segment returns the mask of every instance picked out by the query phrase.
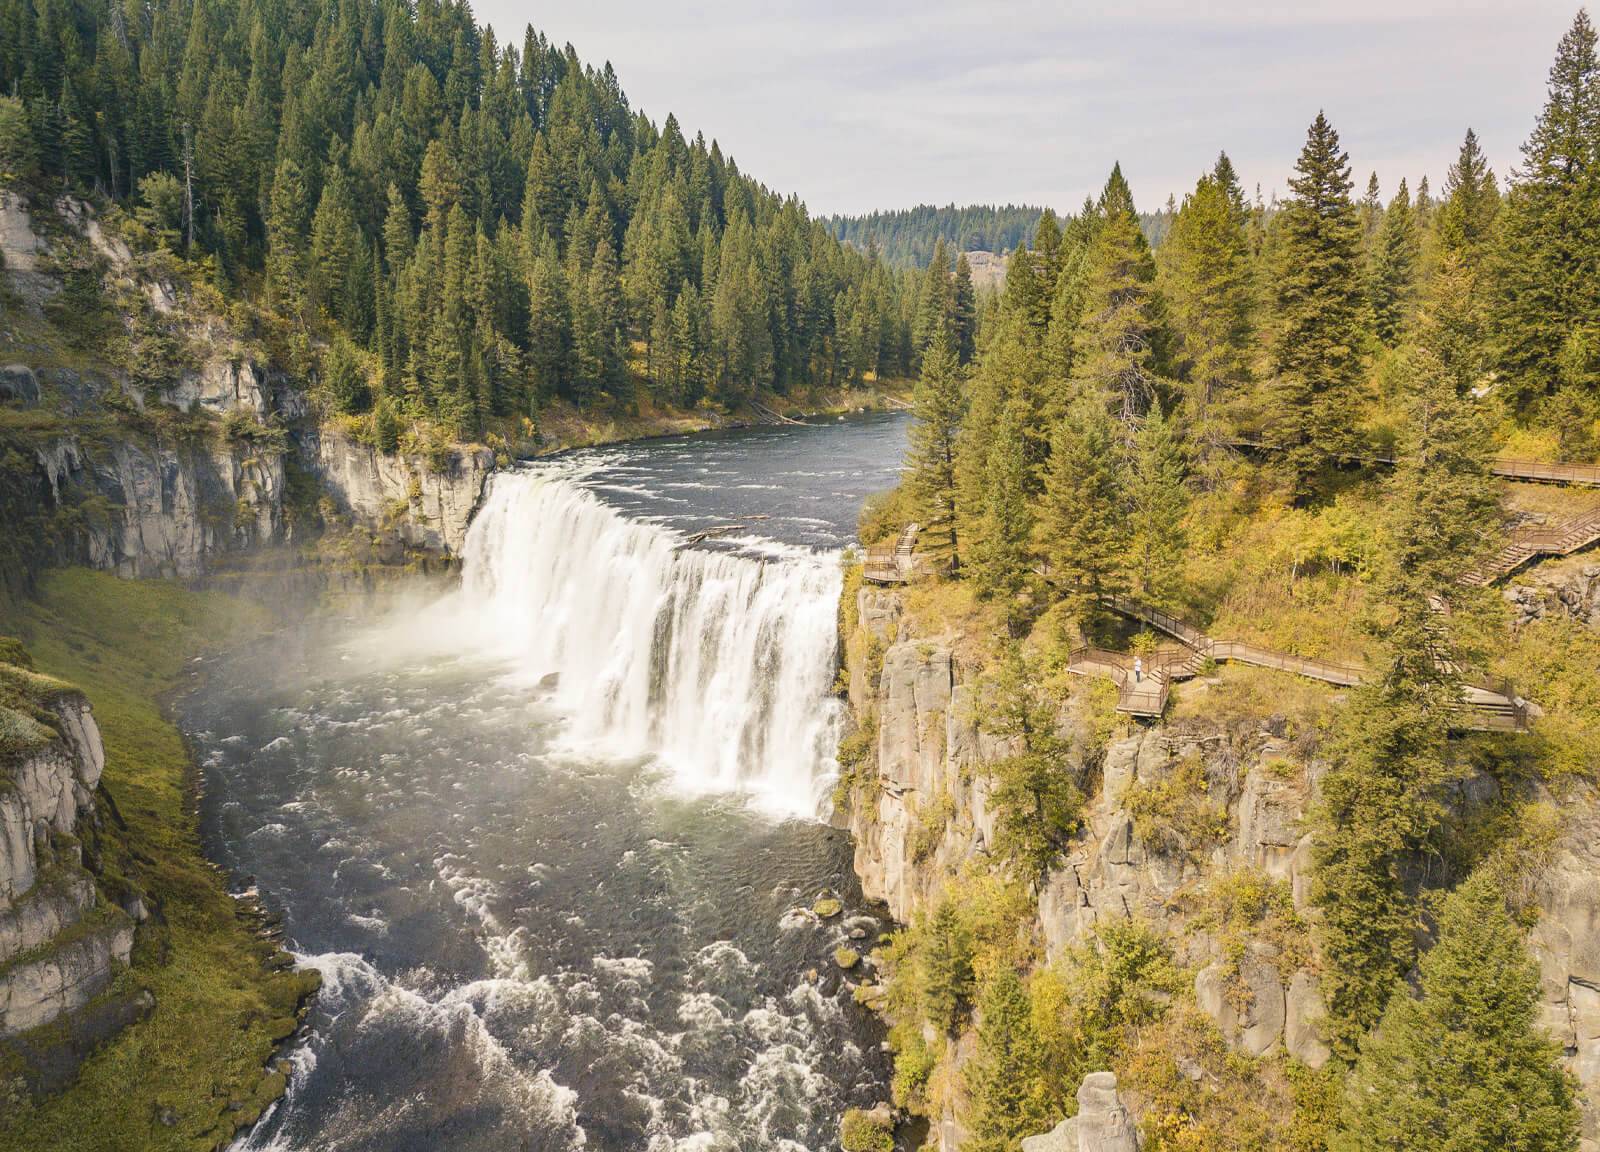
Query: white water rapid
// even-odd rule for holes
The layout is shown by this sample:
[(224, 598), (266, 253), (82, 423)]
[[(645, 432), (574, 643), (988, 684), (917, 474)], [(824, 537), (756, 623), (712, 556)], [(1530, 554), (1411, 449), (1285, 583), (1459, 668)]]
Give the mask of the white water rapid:
[(685, 538), (662, 525), (626, 518), (555, 466), (498, 474), (466, 540), (461, 603), (484, 642), (533, 681), (555, 674), (554, 701), (567, 718), (566, 737), (574, 746), (613, 756), (653, 756), (689, 791), (741, 791), (765, 809), (814, 817), (837, 767), (835, 755), (841, 706), (828, 694), (836, 663), (836, 607), (842, 579), (837, 554), (776, 545), (759, 554), (687, 546)]

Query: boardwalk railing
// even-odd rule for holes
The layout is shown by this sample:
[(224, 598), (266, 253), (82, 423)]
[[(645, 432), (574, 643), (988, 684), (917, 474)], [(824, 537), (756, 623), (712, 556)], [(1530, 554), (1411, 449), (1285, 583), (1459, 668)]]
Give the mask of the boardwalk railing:
[(1505, 478), (1533, 482), (1563, 484), (1581, 486), (1600, 486), (1600, 465), (1560, 463), (1548, 463), (1507, 458), (1497, 458), (1492, 463), (1493, 474)]
[(864, 561), (863, 576), (869, 582), (882, 584), (903, 583), (912, 576), (915, 565), (915, 544), (919, 528), (919, 524), (913, 523), (906, 526), (895, 540), (880, 542), (869, 547)]
[(1519, 529), (1511, 533), (1501, 551), (1476, 569), (1462, 576), (1462, 583), (1479, 586), (1495, 583), (1541, 555), (1566, 556), (1600, 542), (1600, 508), (1585, 514), (1549, 527)]
[[(1068, 671), (1084, 675), (1102, 675), (1111, 678), (1119, 687), (1117, 710), (1134, 716), (1159, 717), (1165, 709), (1172, 683), (1199, 675), (1207, 661), (1244, 663), (1288, 672), (1341, 687), (1355, 687), (1369, 675), (1366, 668), (1296, 656), (1240, 641), (1215, 640), (1173, 615), (1120, 594), (1102, 594), (1098, 602), (1113, 612), (1147, 624), (1179, 640), (1183, 647), (1160, 649), (1140, 658), (1143, 676), (1134, 677), (1134, 656), (1094, 647), (1079, 647), (1068, 654)], [(1527, 705), (1506, 685), (1492, 686), (1463, 681), (1460, 686), (1460, 728), (1481, 731), (1523, 731), (1528, 727)], [(1456, 674), (1453, 666), (1440, 665), (1452, 675)]]

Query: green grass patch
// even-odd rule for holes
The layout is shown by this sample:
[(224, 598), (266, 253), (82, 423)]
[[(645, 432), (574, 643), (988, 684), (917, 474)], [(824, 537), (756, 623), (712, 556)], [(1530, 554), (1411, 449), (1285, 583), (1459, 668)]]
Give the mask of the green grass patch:
[(0, 618), (0, 630), (21, 636), (40, 672), (72, 682), (90, 698), (105, 741), (108, 762), (103, 781), (127, 827), (107, 819), (101, 849), (106, 860), (130, 869), (161, 914), (141, 929), (132, 969), (118, 979), (119, 991), (146, 988), (156, 997), (153, 1015), (114, 1038), (85, 1063), (79, 1083), (58, 1097), (12, 1109), (0, 1129), (0, 1152), (212, 1149), (229, 1140), (238, 1125), (257, 1116), (282, 1078), (264, 1067), (305, 989), (306, 977), (268, 970), (276, 948), (257, 938), (241, 919), (220, 875), (203, 857), (189, 795), (191, 761), (178, 729), (163, 715), (162, 701), (180, 685), (186, 663), (197, 653), (258, 635), (268, 623), (265, 611), (247, 601), (161, 582), (129, 582), (85, 569), (51, 572), (41, 580), (38, 597)]

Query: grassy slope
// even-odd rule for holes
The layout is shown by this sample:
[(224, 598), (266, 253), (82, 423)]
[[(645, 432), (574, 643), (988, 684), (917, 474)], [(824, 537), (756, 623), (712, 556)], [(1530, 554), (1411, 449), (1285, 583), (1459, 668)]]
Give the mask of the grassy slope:
[(184, 665), (193, 654), (260, 633), (266, 614), (248, 602), (159, 582), (125, 582), (103, 573), (69, 569), (46, 576), (37, 599), (0, 618), (0, 630), (21, 635), (40, 670), (81, 686), (92, 702), (108, 749), (104, 782), (125, 821), (124, 846), (134, 859), (139, 879), (166, 919), (143, 929), (133, 968), (118, 984), (148, 988), (157, 1000), (154, 1016), (117, 1037), (89, 1060), (76, 1087), (30, 1110), (0, 1117), (0, 1150), (7, 1152), (62, 1150), (209, 1149), (232, 1134), (236, 1122), (257, 1113), (282, 1080), (262, 1070), (273, 1051), (273, 1037), (292, 1027), (302, 979), (291, 974), (271, 974), (263, 964), (274, 952), (241, 922), (221, 876), (203, 859), (185, 791), (190, 759), (177, 729), (163, 715), (159, 700), (181, 684)]

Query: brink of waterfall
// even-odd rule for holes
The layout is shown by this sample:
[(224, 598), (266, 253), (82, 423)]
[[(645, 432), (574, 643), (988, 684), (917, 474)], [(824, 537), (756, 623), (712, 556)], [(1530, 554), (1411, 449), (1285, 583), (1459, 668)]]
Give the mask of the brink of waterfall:
[(837, 554), (785, 546), (735, 550), (695, 546), (662, 524), (626, 518), (557, 465), (499, 474), (467, 536), (459, 611), (477, 640), (531, 681), (548, 681), (572, 747), (616, 757), (653, 756), (686, 791), (740, 791), (764, 808), (791, 815), (816, 816), (833, 776), (841, 708), (829, 693), (836, 666), (836, 606), (842, 580)]

